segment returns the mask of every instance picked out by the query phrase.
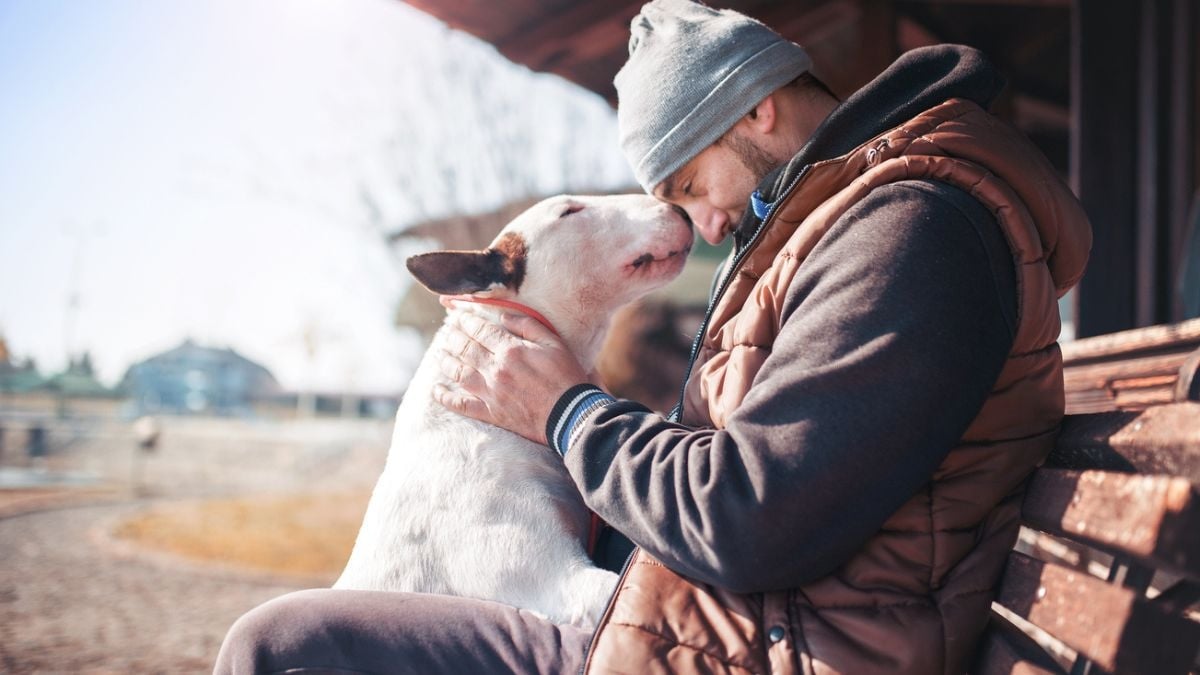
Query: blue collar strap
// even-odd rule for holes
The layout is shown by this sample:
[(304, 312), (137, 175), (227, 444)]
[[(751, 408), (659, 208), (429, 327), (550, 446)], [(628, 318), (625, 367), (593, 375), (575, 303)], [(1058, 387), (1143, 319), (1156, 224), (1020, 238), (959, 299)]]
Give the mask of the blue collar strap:
[(765, 219), (774, 203), (767, 202), (759, 191), (755, 190), (751, 196), (751, 205), (755, 216), (761, 220)]

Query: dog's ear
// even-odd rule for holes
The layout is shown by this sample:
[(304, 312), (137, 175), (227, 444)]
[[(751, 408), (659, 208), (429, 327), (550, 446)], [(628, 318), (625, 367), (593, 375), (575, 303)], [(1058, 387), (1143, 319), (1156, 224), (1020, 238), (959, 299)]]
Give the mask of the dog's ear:
[(480, 251), (439, 251), (416, 255), (407, 259), (406, 266), (420, 283), (433, 292), (445, 295), (477, 293), (493, 289), (498, 286), (506, 286), (514, 291), (518, 290), (525, 274), (525, 247), (519, 236), (514, 234), (506, 234), (491, 248)]

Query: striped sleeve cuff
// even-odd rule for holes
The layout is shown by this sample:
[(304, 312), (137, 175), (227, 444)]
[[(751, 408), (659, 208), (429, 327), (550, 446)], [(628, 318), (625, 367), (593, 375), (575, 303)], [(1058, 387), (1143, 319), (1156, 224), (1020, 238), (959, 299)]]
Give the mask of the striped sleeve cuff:
[(616, 400), (599, 388), (591, 384), (579, 384), (568, 389), (557, 401), (547, 421), (546, 436), (549, 446), (564, 457), (569, 449), (570, 442), (574, 440), (576, 427), (584, 420), (598, 410), (612, 403)]

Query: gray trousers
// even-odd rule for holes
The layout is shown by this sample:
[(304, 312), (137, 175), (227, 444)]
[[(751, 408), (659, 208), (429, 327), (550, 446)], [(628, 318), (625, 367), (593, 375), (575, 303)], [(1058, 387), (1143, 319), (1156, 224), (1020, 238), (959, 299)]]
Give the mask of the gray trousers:
[(591, 633), (571, 626), (557, 626), (528, 612), (492, 602), (425, 594), (317, 589), (291, 593), (272, 600), (248, 612), (231, 627), (218, 655), (215, 674), (286, 673), (463, 673), (580, 673)]
[[(425, 594), (319, 589), (290, 593), (263, 604), (241, 617), (230, 629), (219, 652), (215, 669), (216, 675), (260, 673), (355, 673), (402, 674), (580, 673), (591, 634), (572, 626), (558, 626), (525, 611), (492, 602)], [(611, 528), (603, 529), (594, 558), (599, 567), (619, 572), (634, 544)]]

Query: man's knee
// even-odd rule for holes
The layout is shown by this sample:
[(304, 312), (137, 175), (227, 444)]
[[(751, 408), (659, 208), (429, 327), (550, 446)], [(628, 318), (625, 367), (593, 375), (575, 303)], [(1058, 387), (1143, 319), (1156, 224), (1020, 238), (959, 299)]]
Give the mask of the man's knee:
[(292, 593), (273, 599), (249, 611), (237, 620), (226, 635), (218, 656), (214, 673), (221, 674), (265, 673), (301, 668), (327, 669), (336, 672), (327, 661), (330, 634), (322, 619), (323, 612), (317, 611), (317, 607), (324, 604), (326, 590), (307, 590)]

